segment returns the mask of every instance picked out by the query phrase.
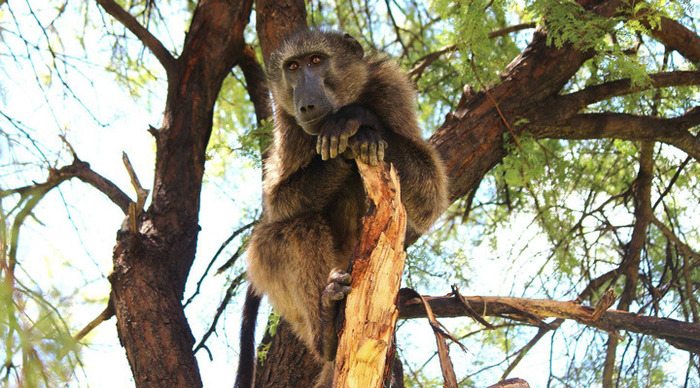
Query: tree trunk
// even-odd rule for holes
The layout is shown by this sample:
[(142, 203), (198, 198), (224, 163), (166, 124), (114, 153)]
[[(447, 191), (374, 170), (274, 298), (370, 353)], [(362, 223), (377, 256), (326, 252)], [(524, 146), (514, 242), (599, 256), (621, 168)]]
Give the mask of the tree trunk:
[(241, 55), (243, 47), (243, 30), (248, 21), (253, 0), (236, 3), (221, 0), (201, 1), (195, 12), (181, 57), (167, 67), (168, 79), (168, 92), (162, 128), (154, 133), (157, 149), (155, 177), (151, 207), (132, 224), (118, 233), (114, 254), (114, 271), (110, 278), (113, 289), (112, 300), (116, 315), (119, 338), (126, 351), (136, 384), (140, 387), (197, 387), (202, 385), (196, 360), (192, 350), (194, 342), (181, 302), (187, 277), (194, 259), (199, 228), (198, 217), (206, 148), (212, 129), (213, 108), (223, 80)]
[(275, 333), (266, 332), (260, 347), (269, 349), (256, 369), (255, 388), (313, 387), (314, 380), (321, 370), (321, 366), (317, 363), (312, 355), (293, 333), (290, 326), (282, 320), (278, 326)]

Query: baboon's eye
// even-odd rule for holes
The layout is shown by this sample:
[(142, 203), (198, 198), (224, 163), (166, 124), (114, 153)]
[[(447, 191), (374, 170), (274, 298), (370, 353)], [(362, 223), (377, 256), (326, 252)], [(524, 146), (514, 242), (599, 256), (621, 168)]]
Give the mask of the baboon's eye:
[(310, 63), (316, 65), (320, 64), (322, 62), (322, 58), (318, 55), (312, 55), (310, 58)]
[(299, 66), (298, 62), (294, 61), (289, 61), (286, 66), (288, 70), (293, 71), (299, 68)]

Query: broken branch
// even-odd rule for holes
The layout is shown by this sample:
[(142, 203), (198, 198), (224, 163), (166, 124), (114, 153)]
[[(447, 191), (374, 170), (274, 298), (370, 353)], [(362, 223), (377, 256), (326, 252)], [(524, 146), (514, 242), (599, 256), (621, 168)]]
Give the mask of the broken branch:
[[(687, 350), (691, 349), (695, 352), (700, 352), (700, 324), (684, 322), (673, 319), (639, 315), (634, 313), (616, 310), (608, 310), (602, 313), (599, 319), (593, 321), (594, 308), (583, 306), (578, 303), (536, 299), (501, 297), (488, 297), (472, 296), (465, 298), (473, 309), (486, 316), (497, 316), (509, 319), (529, 322), (533, 315), (541, 319), (548, 318), (554, 318), (571, 319), (587, 326), (610, 332), (621, 330), (649, 335), (666, 340), (674, 346)], [(468, 315), (461, 301), (452, 295), (444, 297), (425, 297), (430, 304), (433, 311), (438, 317), (456, 317)], [(426, 317), (426, 313), (420, 301), (414, 299), (405, 301), (399, 307), (401, 319), (421, 318)], [(524, 316), (522, 312), (526, 312), (531, 316)]]
[(396, 321), (399, 313), (396, 302), (405, 260), (404, 243), (406, 224), (406, 212), (400, 200), (400, 192), (397, 174), (395, 168), (384, 165), (372, 167), (359, 162), (357, 164), (370, 202), (366, 216), (362, 220), (363, 228), (352, 266), (352, 289), (346, 300), (346, 320), (339, 336), (334, 375), (334, 387), (356, 387), (379, 388), (385, 380), (394, 351), (392, 344)]

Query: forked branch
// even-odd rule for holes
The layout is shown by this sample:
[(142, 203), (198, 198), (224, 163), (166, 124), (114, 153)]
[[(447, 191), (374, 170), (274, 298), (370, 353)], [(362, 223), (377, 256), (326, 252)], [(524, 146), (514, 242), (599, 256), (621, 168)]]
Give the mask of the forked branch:
[(128, 214), (129, 205), (132, 201), (117, 185), (91, 169), (89, 164), (81, 160), (76, 157), (71, 164), (57, 169), (50, 169), (48, 177), (45, 182), (35, 184), (14, 189), (0, 191), (0, 198), (14, 194), (19, 194), (23, 196), (38, 192), (45, 193), (49, 191), (65, 181), (73, 178), (77, 178), (97, 189), (104, 194), (124, 212), (124, 214)]
[(124, 9), (114, 0), (96, 0), (99, 5), (108, 13), (133, 33), (153, 54), (165, 69), (169, 75), (174, 71), (176, 60), (169, 51), (151, 32), (138, 22), (136, 18)]

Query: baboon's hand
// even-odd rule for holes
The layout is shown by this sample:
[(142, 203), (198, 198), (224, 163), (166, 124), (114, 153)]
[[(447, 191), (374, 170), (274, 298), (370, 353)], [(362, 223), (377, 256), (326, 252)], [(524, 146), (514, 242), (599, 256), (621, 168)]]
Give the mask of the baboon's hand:
[(335, 113), (331, 115), (322, 123), (317, 139), (316, 152), (321, 155), (322, 160), (332, 159), (344, 153), (348, 147), (350, 138), (354, 136), (361, 127), (367, 127), (378, 131), (381, 127), (381, 123), (373, 112), (359, 105), (348, 105), (340, 109)]
[(363, 127), (362, 127), (355, 136), (352, 137), (349, 141), (349, 151), (344, 154), (345, 157), (358, 159), (364, 163), (375, 166), (382, 162), (384, 159), (385, 150), (388, 146), (387, 142), (383, 140), (381, 135), (377, 131)]

